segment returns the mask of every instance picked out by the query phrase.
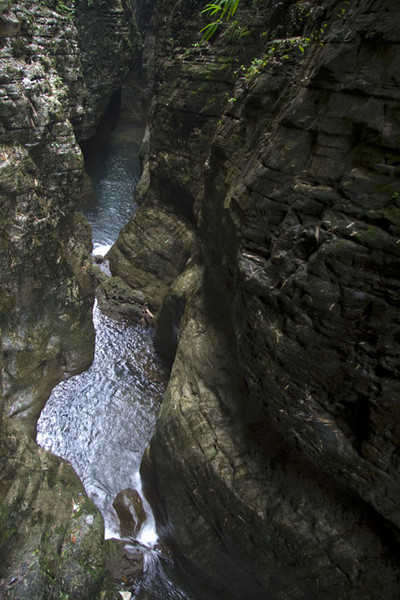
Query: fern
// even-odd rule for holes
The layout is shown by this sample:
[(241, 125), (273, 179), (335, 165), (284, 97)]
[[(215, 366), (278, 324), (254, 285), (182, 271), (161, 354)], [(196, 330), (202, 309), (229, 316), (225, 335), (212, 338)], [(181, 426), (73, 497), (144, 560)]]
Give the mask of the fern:
[(215, 2), (207, 4), (201, 13), (207, 14), (212, 17), (218, 16), (218, 18), (201, 29), (202, 34), (203, 32), (202, 39), (207, 42), (214, 34), (225, 17), (227, 21), (233, 17), (237, 9), (240, 0), (215, 0)]

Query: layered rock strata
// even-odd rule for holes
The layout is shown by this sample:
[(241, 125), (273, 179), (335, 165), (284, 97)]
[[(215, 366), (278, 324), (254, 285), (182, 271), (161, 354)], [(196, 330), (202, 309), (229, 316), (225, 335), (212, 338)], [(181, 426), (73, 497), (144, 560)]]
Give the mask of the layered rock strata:
[[(177, 340), (178, 347), (157, 429), (144, 465), (163, 537), (169, 541), (188, 576), (202, 576), (203, 588), (197, 584), (198, 598), (289, 598), (307, 600), (398, 598), (400, 592), (399, 551), (398, 377), (399, 233), (399, 37), (396, 25), (400, 16), (397, 2), (287, 2), (244, 7), (242, 21), (229, 27), (203, 52), (180, 33), (176, 11), (170, 19), (160, 6), (155, 19), (164, 22), (165, 46), (157, 47), (159, 86), (151, 112), (144, 175), (139, 190), (140, 212), (125, 230), (112, 254), (115, 271), (125, 274), (131, 286), (146, 289), (147, 252), (158, 251), (158, 290), (163, 284), (164, 307), (160, 311), (160, 340), (170, 339), (184, 309)], [(158, 232), (128, 238), (129, 232), (142, 231), (142, 222), (166, 213), (189, 230), (194, 241), (188, 275), (181, 275), (168, 293), (172, 273), (165, 278), (159, 264), (165, 263), (163, 240), (176, 245), (173, 225)], [(224, 61), (221, 78), (215, 71), (220, 56), (236, 46), (240, 61)], [(188, 247), (184, 245), (180, 256), (188, 258)]]
[[(0, 249), (1, 394), (0, 406), (0, 597), (21, 599), (113, 598), (114, 587), (106, 568), (106, 553), (102, 517), (85, 496), (83, 488), (69, 465), (37, 448), (34, 442), (36, 420), (54, 384), (90, 366), (94, 348), (94, 332), (91, 313), (94, 294), (94, 284), (90, 257), (91, 233), (86, 221), (75, 210), (80, 199), (83, 179), (83, 158), (72, 126), (88, 122), (94, 127), (94, 107), (84, 122), (88, 83), (83, 77), (78, 34), (68, 4), (19, 2), (1, 2), (0, 27)], [(97, 120), (102, 117), (98, 107)]]
[[(89, 226), (75, 212), (82, 184), (83, 166), (82, 154), (76, 142), (71, 120), (83, 112), (84, 85), (80, 69), (76, 30), (69, 21), (44, 7), (28, 8), (21, 4), (16, 4), (1, 17), (5, 23), (14, 22), (19, 29), (15, 35), (3, 38), (2, 52), (1, 139), (0, 169), (2, 214), (1, 219), (1, 307), (3, 358), (2, 394), (6, 416), (25, 421), (30, 431), (34, 430), (36, 419), (52, 386), (57, 381), (86, 367), (92, 359), (94, 336), (91, 314), (93, 291), (89, 252), (91, 246)], [(76, 82), (75, 88), (66, 84), (72, 80)]]
[[(196, 224), (193, 210), (202, 175), (204, 162), (215, 127), (232, 86), (232, 76), (238, 57), (233, 58), (234, 49), (220, 48), (217, 54), (211, 49), (200, 48), (195, 44), (200, 26), (198, 4), (168, 2), (164, 7), (156, 9), (146, 39), (153, 39), (151, 56), (146, 55), (150, 73), (149, 77), (157, 91), (156, 99), (151, 106), (142, 152), (143, 162), (143, 174), (136, 190), (135, 199), (140, 205), (134, 217), (124, 228), (108, 256), (112, 272), (121, 277), (130, 285), (144, 293), (152, 310), (157, 311), (175, 278), (183, 271), (188, 260), (196, 252), (195, 236)], [(164, 35), (154, 38), (154, 34), (161, 31)]]
[(128, 73), (136, 64), (140, 65), (140, 57), (141, 39), (132, 10), (131, 3), (126, 0), (110, 0), (89, 2), (85, 0), (74, 0), (74, 23), (78, 32), (78, 41), (81, 52), (81, 59), (82, 71), (86, 87), (86, 96), (84, 117), (81, 122), (74, 123), (77, 136), (80, 142), (91, 138), (95, 135), (100, 120), (106, 113), (111, 100), (119, 91)]

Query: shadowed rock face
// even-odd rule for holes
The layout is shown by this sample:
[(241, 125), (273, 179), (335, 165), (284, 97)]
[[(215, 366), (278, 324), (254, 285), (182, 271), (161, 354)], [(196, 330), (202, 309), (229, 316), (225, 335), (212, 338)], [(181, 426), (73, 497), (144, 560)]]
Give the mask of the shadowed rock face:
[[(382, 595), (395, 600), (399, 595), (399, 392), (398, 272), (399, 266), (399, 103), (398, 3), (362, 1), (355, 6), (339, 2), (271, 2), (243, 10), (240, 32), (231, 27), (205, 51), (188, 47), (160, 6), (157, 15), (173, 48), (165, 59), (167, 44), (156, 47), (160, 82), (150, 117), (144, 176), (139, 188), (141, 212), (125, 230), (139, 229), (155, 206), (184, 222), (196, 236), (197, 268), (190, 264), (192, 283), (188, 286), (183, 275), (175, 281), (160, 312), (159, 339), (170, 337), (185, 307), (178, 335), (178, 347), (157, 429), (144, 465), (163, 533), (180, 556), (185, 573), (204, 573), (200, 598), (373, 599)], [(117, 244), (131, 286), (136, 287), (149, 260), (140, 256), (162, 246), (160, 241), (135, 247), (123, 234)], [(213, 70), (220, 56), (234, 48), (239, 63), (225, 62), (220, 75)], [(204, 118), (200, 128), (189, 126)], [(195, 211), (197, 223), (188, 214)]]
[[(294, 76), (285, 77), (283, 64), (258, 78), (242, 96), (239, 110), (225, 120), (215, 140), (210, 157), (211, 170), (206, 182), (204, 213), (204, 246), (211, 272), (231, 308), (231, 320), (238, 343), (239, 359), (249, 392), (248, 403), (256, 421), (261, 423), (267, 415), (284, 437), (324, 471), (373, 506), (375, 510), (398, 527), (400, 523), (398, 458), (399, 434), (395, 424), (400, 416), (398, 405), (399, 379), (399, 322), (396, 308), (400, 294), (396, 276), (400, 260), (399, 145), (400, 129), (397, 117), (399, 56), (395, 49), (399, 37), (393, 24), (398, 12), (394, 4), (361, 3), (358, 10), (350, 10), (338, 21), (334, 11), (327, 13), (324, 46), (310, 49)], [(232, 142), (245, 139), (247, 161), (238, 151), (232, 156)], [(219, 231), (224, 241), (217, 246), (214, 242)], [(230, 173), (221, 178), (222, 166)], [(249, 155), (256, 146), (258, 156)], [(218, 251), (220, 261), (211, 260)], [(270, 97), (273, 84), (275, 103)]]
[(95, 133), (100, 120), (105, 114), (112, 98), (120, 88), (129, 70), (135, 63), (140, 55), (141, 40), (132, 10), (131, 3), (126, 0), (107, 0), (100, 2), (89, 3), (85, 0), (76, 0), (74, 22), (78, 32), (78, 41), (81, 52), (82, 70), (86, 86), (87, 93), (83, 120), (75, 124), (78, 140), (82, 141), (92, 137)]

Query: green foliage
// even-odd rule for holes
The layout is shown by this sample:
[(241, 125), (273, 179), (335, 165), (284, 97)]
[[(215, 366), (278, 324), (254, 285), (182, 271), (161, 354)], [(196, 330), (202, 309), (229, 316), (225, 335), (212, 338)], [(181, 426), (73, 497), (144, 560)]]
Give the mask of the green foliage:
[[(269, 58), (268, 54), (262, 58), (254, 58), (248, 68), (244, 70), (245, 77), (247, 81), (252, 80), (255, 76), (261, 72), (268, 62)], [(274, 47), (270, 52), (271, 56), (274, 51), (276, 51)]]
[(205, 26), (201, 31), (203, 34), (202, 39), (207, 42), (214, 34), (223, 20), (229, 21), (235, 15), (240, 0), (215, 0), (215, 2), (207, 4), (201, 13), (207, 14), (213, 18), (218, 17), (214, 21)]
[(339, 13), (338, 11), (337, 16), (340, 20), (341, 19), (345, 18), (347, 11), (350, 5), (350, 2), (348, 1), (343, 1), (339, 7)]
[(73, 20), (75, 13), (75, 4), (74, 0), (58, 0), (56, 7), (57, 12), (65, 16), (69, 19)]
[(324, 45), (319, 36), (324, 33), (326, 25), (324, 24), (321, 29), (310, 37), (297, 37), (276, 39), (267, 44), (267, 51), (260, 57), (255, 57), (248, 66), (242, 65), (236, 73), (242, 75), (247, 82), (251, 81), (259, 74), (263, 71), (266, 66), (281, 65), (287, 62), (297, 61), (304, 56), (308, 47), (315, 42), (322, 46)]
[[(56, 6), (56, 11), (60, 14), (71, 20), (73, 20), (75, 16), (76, 9), (75, 4), (75, 0), (58, 0)], [(94, 3), (94, 0), (87, 0), (87, 6), (92, 7)]]

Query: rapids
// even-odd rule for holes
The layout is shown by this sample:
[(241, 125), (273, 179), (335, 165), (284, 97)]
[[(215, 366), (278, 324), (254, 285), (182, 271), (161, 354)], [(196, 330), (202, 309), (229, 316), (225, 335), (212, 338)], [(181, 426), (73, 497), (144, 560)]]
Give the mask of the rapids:
[[(84, 485), (86, 491), (104, 517), (106, 538), (121, 538), (120, 525), (113, 503), (118, 493), (125, 489), (137, 490), (147, 517), (132, 539), (127, 540), (127, 550), (133, 553), (143, 552), (144, 573), (131, 590), (133, 598), (139, 600), (183, 600), (188, 598), (166, 575), (163, 565), (171, 563), (157, 546), (158, 538), (153, 515), (149, 505), (143, 496), (139, 468), (144, 451), (153, 433), (167, 379), (167, 375), (153, 349), (151, 328), (139, 325), (133, 326), (114, 320), (102, 314), (95, 303), (93, 317), (96, 333), (95, 359), (87, 371), (60, 383), (53, 391), (39, 419), (37, 426), (37, 441), (39, 445), (71, 463)], [(136, 208), (133, 197), (135, 187), (140, 175), (139, 152), (143, 128), (123, 126), (115, 130), (97, 162), (89, 172), (97, 198), (96, 203), (85, 204), (82, 209), (93, 230), (93, 255), (104, 255), (117, 237), (119, 232)]]

